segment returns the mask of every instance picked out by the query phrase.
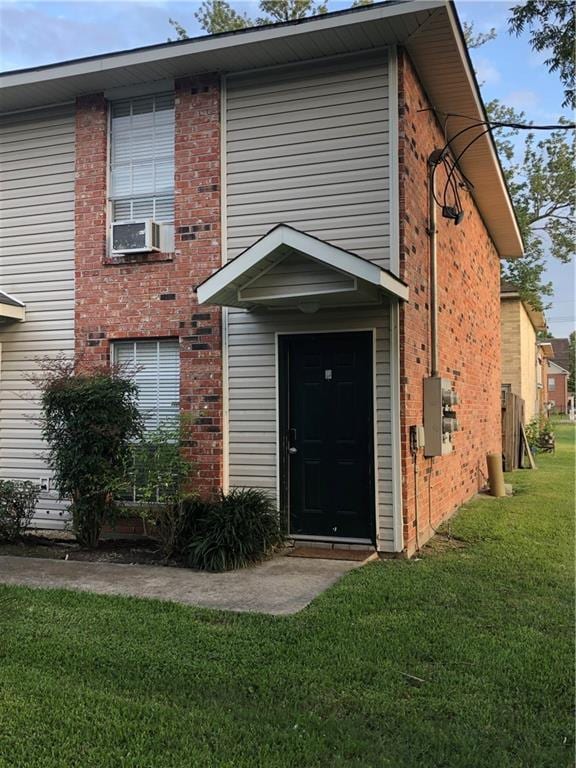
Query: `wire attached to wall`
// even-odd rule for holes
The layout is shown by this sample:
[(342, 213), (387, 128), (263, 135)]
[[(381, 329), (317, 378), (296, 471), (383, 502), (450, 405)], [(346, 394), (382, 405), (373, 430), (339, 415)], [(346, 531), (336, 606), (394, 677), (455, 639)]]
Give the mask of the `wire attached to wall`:
[[(472, 124), (460, 129), (452, 138), (447, 140), (442, 148), (434, 152), (429, 161), (433, 166), (432, 173), (434, 177), (440, 164), (445, 168), (446, 179), (440, 201), (434, 193), (434, 201), (442, 210), (442, 215), (446, 218), (452, 219), (456, 225), (460, 224), (464, 216), (464, 212), (459, 193), (459, 189), (473, 189), (474, 185), (466, 177), (459, 168), (459, 162), (468, 150), (481, 138), (499, 128), (508, 128), (514, 130), (576, 130), (576, 123), (566, 123), (539, 125), (512, 122), (482, 120), (458, 113), (445, 113), (433, 107), (418, 110), (418, 112), (431, 111), (444, 117), (445, 137), (447, 123), (450, 118), (457, 118), (471, 120)], [(453, 142), (468, 132), (480, 128), (484, 128), (481, 132), (474, 136), (453, 159), (454, 153), (452, 149)], [(453, 205), (449, 205), (449, 191), (451, 194)]]

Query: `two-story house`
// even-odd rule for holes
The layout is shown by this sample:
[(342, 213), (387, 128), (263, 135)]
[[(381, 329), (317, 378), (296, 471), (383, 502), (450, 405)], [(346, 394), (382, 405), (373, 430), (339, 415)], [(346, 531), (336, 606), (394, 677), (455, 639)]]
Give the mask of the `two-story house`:
[(534, 309), (527, 301), (523, 300), (515, 287), (506, 281), (501, 281), (501, 340), (502, 362), (502, 387), (524, 400), (524, 419), (526, 423), (545, 410), (547, 399), (546, 389), (548, 360), (553, 354), (550, 343), (539, 343), (539, 333), (547, 330), (546, 318), (541, 310)]
[[(263, 488), (273, 495), (291, 537), (314, 541), (371, 545), (382, 553), (413, 553), (441, 521), (477, 491), (487, 452), (500, 451), (499, 258), (521, 255), (522, 242), (490, 133), (484, 130), (486, 117), (453, 3), (435, 0), (378, 4), (289, 23), (169, 43), (10, 73), (0, 76), (1, 201), (0, 326), (0, 476), (39, 479), (49, 476), (42, 461), (33, 388), (26, 377), (37, 355), (78, 352), (86, 360), (136, 363), (141, 405), (151, 426), (180, 411), (193, 413), (191, 449), (201, 493), (238, 485)], [(43, 494), (36, 523), (59, 525), (66, 513), (53, 490)]]

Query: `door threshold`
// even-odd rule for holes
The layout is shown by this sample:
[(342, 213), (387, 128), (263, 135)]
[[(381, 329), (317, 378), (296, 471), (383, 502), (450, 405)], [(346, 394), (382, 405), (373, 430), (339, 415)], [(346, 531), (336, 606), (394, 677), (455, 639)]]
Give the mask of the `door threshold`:
[(367, 538), (341, 537), (323, 536), (300, 534), (288, 534), (288, 538), (299, 545), (310, 542), (310, 545), (331, 547), (334, 546), (351, 546), (369, 548), (375, 549), (375, 544), (371, 539)]
[(339, 547), (329, 548), (325, 548), (310, 546), (301, 546), (297, 545), (287, 551), (286, 557), (317, 559), (349, 561), (357, 562), (362, 564), (371, 560), (378, 559), (378, 553), (373, 549), (344, 549)]

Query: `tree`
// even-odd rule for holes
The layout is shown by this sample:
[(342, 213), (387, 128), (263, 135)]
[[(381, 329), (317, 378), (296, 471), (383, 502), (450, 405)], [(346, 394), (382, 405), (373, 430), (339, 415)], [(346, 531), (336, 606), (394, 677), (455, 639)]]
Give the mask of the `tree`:
[(526, 29), (530, 29), (530, 44), (535, 51), (549, 51), (551, 55), (544, 61), (550, 72), (557, 72), (563, 85), (565, 98), (562, 106), (576, 109), (576, 93), (575, 89), (576, 63), (574, 51), (574, 35), (576, 27), (576, 5), (568, 0), (524, 0), (526, 1), (511, 8), (512, 15), (508, 22), (510, 31), (518, 36)]
[(473, 23), (464, 21), (462, 27), (467, 46), (470, 49), (477, 48), (496, 38), (497, 34), (496, 29), (492, 27), (487, 33), (478, 33), (475, 31)]
[[(300, 19), (312, 15), (323, 14), (327, 12), (327, 2), (316, 3), (312, 0), (259, 0), (259, 8), (263, 16), (252, 19), (245, 13), (238, 13), (227, 0), (203, 0), (199, 8), (194, 14), (202, 29), (211, 34), (233, 31), (251, 27)], [(174, 28), (180, 40), (189, 38), (185, 29), (177, 20), (169, 19), (170, 23)], [(372, 0), (358, 0), (358, 4), (370, 4)]]
[[(552, 284), (544, 281), (547, 253), (563, 262), (571, 261), (576, 231), (575, 203), (573, 194), (574, 168), (574, 140), (561, 129), (545, 134), (543, 138), (536, 138), (536, 132), (525, 133), (513, 128), (496, 128), (492, 132), (515, 209), (526, 252), (522, 258), (502, 262), (503, 277), (517, 288), (522, 297), (536, 309), (543, 309), (543, 298), (553, 295)], [(499, 100), (493, 100), (485, 106), (490, 121), (501, 123), (527, 124), (526, 115), (502, 104)], [(464, 23), (463, 28), (468, 48), (478, 48), (495, 37), (495, 30), (476, 34), (473, 23)], [(519, 140), (521, 132), (523, 143)]]
[[(496, 128), (493, 134), (515, 209), (520, 229), (526, 248), (525, 257), (503, 262), (503, 274), (508, 281), (515, 285), (524, 299), (537, 309), (543, 309), (542, 298), (553, 294), (551, 283), (543, 282), (546, 265), (545, 260), (547, 253), (565, 263), (571, 260), (576, 232), (576, 216), (573, 189), (575, 151), (573, 138), (567, 137), (564, 130), (552, 131), (537, 140), (535, 132), (528, 132), (519, 151), (514, 144), (514, 138), (520, 131), (513, 128)], [(489, 119), (495, 122), (527, 124), (525, 115), (503, 105), (496, 99), (487, 104)]]
[(575, 392), (576, 382), (576, 331), (573, 331), (569, 337), (569, 367), (568, 390), (571, 394)]

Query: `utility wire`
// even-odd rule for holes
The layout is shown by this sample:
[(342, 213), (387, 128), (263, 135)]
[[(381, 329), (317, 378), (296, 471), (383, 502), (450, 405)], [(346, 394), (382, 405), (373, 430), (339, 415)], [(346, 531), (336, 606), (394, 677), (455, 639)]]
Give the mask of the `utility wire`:
[[(470, 120), (474, 122), (476, 126), (470, 126), (471, 128), (481, 125), (489, 125), (493, 127), (506, 127), (521, 130), (572, 130), (576, 129), (576, 123), (563, 123), (547, 125), (540, 125), (490, 120), (484, 121), (477, 118), (459, 113), (446, 113), (433, 107), (416, 110), (419, 112), (432, 111), (446, 117), (455, 117)], [(459, 134), (458, 134), (449, 141), (453, 141)]]
[[(418, 110), (418, 112), (432, 111), (445, 117), (447, 122), (448, 118), (453, 117), (471, 120), (473, 124), (465, 127), (457, 132), (451, 139), (447, 140), (439, 154), (439, 158), (432, 171), (433, 177), (439, 165), (443, 165), (447, 173), (447, 177), (442, 196), (442, 204), (434, 194), (435, 201), (440, 208), (447, 205), (448, 190), (451, 189), (458, 210), (462, 211), (457, 185), (453, 178), (457, 173), (464, 184), (472, 188), (473, 186), (457, 166), (459, 161), (470, 147), (483, 136), (499, 128), (509, 128), (513, 130), (571, 130), (576, 129), (576, 123), (564, 123), (545, 125), (538, 125), (513, 122), (481, 120), (459, 113), (446, 113), (432, 107)], [(486, 127), (483, 131), (473, 138), (460, 152), (451, 165), (446, 156), (446, 151), (451, 148), (452, 143), (461, 136), (470, 131), (482, 127)]]

